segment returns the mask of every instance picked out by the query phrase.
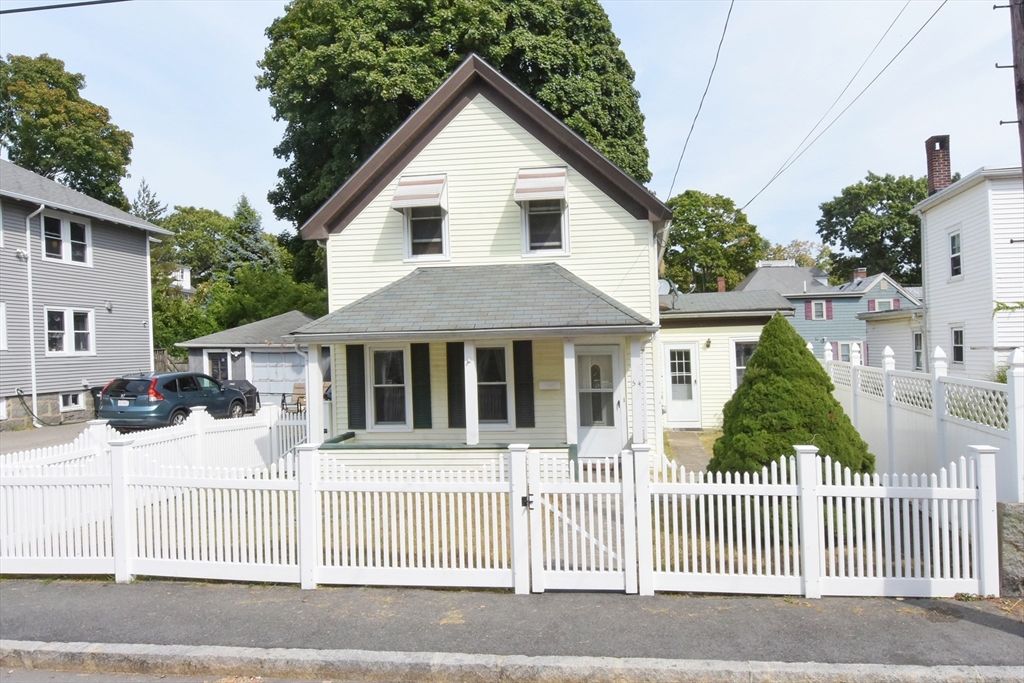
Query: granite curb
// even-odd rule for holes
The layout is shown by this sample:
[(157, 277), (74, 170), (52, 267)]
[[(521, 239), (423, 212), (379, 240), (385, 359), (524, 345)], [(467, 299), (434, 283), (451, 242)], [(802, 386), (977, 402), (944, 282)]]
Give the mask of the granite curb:
[(872, 681), (922, 683), (978, 681), (1019, 683), (1024, 675), (1024, 666), (920, 666), (865, 664), (835, 664), (638, 658), (505, 656), (431, 652), (383, 652), (358, 650), (269, 649), (237, 647), (88, 643), (51, 643), (35, 641), (0, 640), (0, 665), (13, 668), (104, 673), (135, 673), (177, 675), (240, 675), (321, 679), (358, 680), (366, 683), (405, 681), (419, 683), (450, 681), (461, 683), (521, 682), (598, 683), (649, 681), (654, 683), (703, 682), (821, 681), (828, 683)]

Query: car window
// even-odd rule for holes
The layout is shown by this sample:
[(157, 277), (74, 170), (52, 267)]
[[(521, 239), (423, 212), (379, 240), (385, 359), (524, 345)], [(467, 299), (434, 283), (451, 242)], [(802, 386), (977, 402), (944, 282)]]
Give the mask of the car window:
[(201, 389), (206, 390), (219, 390), (220, 386), (216, 381), (209, 377), (200, 375), (195, 378), (198, 382)]
[(163, 389), (169, 392), (178, 392), (178, 383), (177, 379), (171, 379), (163, 384)]
[(117, 378), (106, 388), (106, 393), (124, 395), (139, 395), (147, 393), (151, 382), (149, 379), (135, 379)]
[(190, 376), (186, 376), (178, 378), (178, 392), (196, 392), (200, 390), (195, 377)]

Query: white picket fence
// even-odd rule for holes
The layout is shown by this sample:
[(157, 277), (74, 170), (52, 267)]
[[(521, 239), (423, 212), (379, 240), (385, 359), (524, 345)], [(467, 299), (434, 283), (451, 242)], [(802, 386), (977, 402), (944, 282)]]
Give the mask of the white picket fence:
[(521, 593), (551, 589), (720, 592), (820, 595), (948, 596), (960, 593), (998, 594), (994, 447), (976, 447), (935, 476), (858, 475), (842, 470), (807, 445), (757, 474), (698, 476), (668, 465), (651, 466), (649, 446), (637, 445), (613, 458), (583, 463), (578, 472), (567, 458), (516, 445), (487, 464), (459, 471), (350, 466), (314, 445), (301, 445), (272, 463), (255, 467), (212, 467), (162, 461), (127, 438), (113, 441), (84, 462), (77, 451), (71, 464), (54, 469), (52, 463), (22, 468), (0, 478), (0, 573), (113, 573), (119, 582), (141, 575), (299, 583), (304, 589), (326, 584), (510, 587)]
[(827, 346), (825, 366), (835, 386), (834, 394), (876, 458), (878, 470), (887, 471), (938, 473), (941, 467), (964, 453), (970, 444), (984, 443), (999, 448), (996, 460), (999, 502), (1024, 502), (1024, 350), (1018, 349), (1011, 353), (1007, 384), (948, 377), (945, 353), (937, 346), (932, 357), (932, 374), (896, 371), (892, 349), (885, 347), (883, 369), (860, 365), (859, 349), (854, 343), (850, 363), (831, 360), (831, 348)]

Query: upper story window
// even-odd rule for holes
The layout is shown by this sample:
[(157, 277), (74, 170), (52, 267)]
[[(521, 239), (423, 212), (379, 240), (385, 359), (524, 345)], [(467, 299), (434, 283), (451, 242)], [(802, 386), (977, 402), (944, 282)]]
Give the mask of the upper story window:
[(45, 213), (42, 218), (43, 226), (43, 259), (85, 264), (91, 264), (91, 225), (86, 219), (64, 215)]
[(91, 355), (95, 353), (94, 341), (93, 312), (88, 310), (46, 308), (45, 315), (47, 342), (46, 355)]
[(899, 299), (872, 299), (868, 301), (868, 311), (889, 311), (899, 309)]
[(962, 276), (962, 252), (961, 233), (959, 230), (949, 234), (949, 253), (950, 273), (949, 277), (953, 278)]
[(392, 199), (392, 208), (403, 214), (404, 249), (404, 260), (409, 261), (432, 260), (448, 260), (450, 256), (448, 222), (446, 176), (442, 174), (426, 176), (401, 176)]
[(963, 364), (965, 361), (965, 343), (964, 328), (961, 326), (951, 328), (951, 333), (952, 363)]
[(826, 305), (825, 301), (814, 301), (812, 304), (812, 320), (826, 320)]
[(520, 204), (522, 213), (522, 234), (523, 254), (549, 256), (554, 254), (565, 255), (569, 253), (568, 211), (566, 197), (567, 171), (563, 166), (553, 168), (523, 169), (518, 172), (513, 199)]

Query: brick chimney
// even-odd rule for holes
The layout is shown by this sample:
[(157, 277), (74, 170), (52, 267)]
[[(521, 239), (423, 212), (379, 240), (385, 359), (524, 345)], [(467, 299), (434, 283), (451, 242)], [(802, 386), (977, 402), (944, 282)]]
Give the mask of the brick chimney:
[(717, 292), (726, 292), (726, 287), (725, 278), (722, 276), (717, 276)]
[(950, 139), (948, 135), (937, 135), (929, 138), (926, 142), (926, 149), (928, 184), (928, 192), (929, 196), (947, 187), (952, 183), (949, 144)]
[(851, 282), (855, 282), (859, 279), (867, 279), (867, 268), (861, 267), (853, 270), (851, 274)]

